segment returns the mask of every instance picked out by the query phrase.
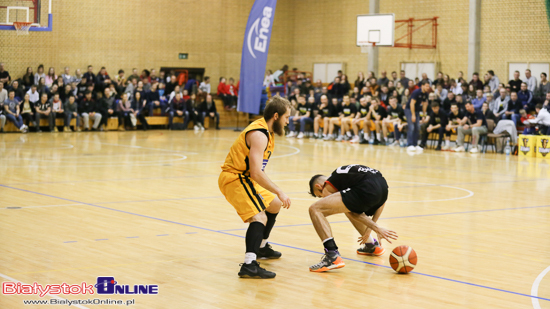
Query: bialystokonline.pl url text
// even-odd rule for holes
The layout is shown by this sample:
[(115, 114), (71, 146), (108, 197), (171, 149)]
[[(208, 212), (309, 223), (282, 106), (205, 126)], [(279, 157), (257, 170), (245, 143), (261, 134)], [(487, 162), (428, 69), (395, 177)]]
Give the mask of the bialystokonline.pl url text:
[(102, 299), (94, 298), (96, 299), (78, 299), (74, 300), (53, 298), (48, 300), (25, 300), (22, 302), (26, 305), (65, 305), (69, 306), (80, 305), (112, 305), (119, 306), (121, 305), (130, 306), (135, 304), (135, 299), (122, 300)]

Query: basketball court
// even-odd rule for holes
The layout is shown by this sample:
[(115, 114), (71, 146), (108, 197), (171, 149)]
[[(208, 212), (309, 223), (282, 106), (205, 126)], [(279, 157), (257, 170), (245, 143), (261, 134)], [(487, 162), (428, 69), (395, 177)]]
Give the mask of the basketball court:
[[(28, 284), (95, 283), (97, 276), (112, 276), (121, 284), (157, 284), (159, 295), (109, 295), (111, 299), (135, 300), (135, 308), (239, 308), (243, 306), (296, 307), (505, 308), (547, 308), (550, 302), (550, 277), (537, 278), (549, 265), (548, 219), (550, 215), (547, 192), (550, 167), (547, 162), (495, 155), (474, 156), (466, 154), (428, 152), (410, 157), (404, 149), (278, 138), (274, 154), (266, 172), (293, 200), (292, 206), (280, 214), (269, 241), (284, 254), (280, 260), (261, 260), (262, 265), (278, 273), (274, 280), (238, 279), (237, 274), (242, 258), (246, 228), (218, 190), (217, 181), (221, 164), (237, 133), (225, 131), (203, 133), (162, 131), (68, 135), (0, 135), (2, 181), (0, 185), (1, 247), (0, 275), (4, 281), (20, 281)], [(388, 249), (405, 244), (414, 248), (418, 255), (418, 265), (412, 274), (398, 275), (389, 267), (388, 252), (381, 258), (356, 255), (358, 234), (343, 215), (328, 217), (347, 267), (327, 273), (309, 273), (308, 267), (319, 260), (323, 248), (311, 224), (307, 209), (315, 200), (307, 194), (309, 177), (317, 173), (329, 173), (338, 165), (357, 163), (378, 168), (389, 182), (390, 196), (380, 224), (399, 233), (399, 240), (384, 246)], [(23, 308), (23, 300), (41, 298), (15, 295), (0, 297), (2, 308)], [(59, 295), (67, 299), (87, 299), (83, 296)]]

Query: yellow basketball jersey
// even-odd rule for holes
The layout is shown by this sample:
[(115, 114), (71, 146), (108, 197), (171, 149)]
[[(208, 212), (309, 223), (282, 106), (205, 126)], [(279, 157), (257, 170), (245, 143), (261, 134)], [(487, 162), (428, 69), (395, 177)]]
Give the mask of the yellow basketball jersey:
[(264, 118), (262, 118), (255, 121), (245, 128), (234, 143), (229, 152), (224, 163), (221, 167), (223, 171), (238, 174), (242, 174), (246, 176), (250, 176), (249, 157), (249, 153), (250, 149), (246, 143), (246, 135), (248, 132), (257, 130), (265, 133), (268, 138), (268, 144), (264, 152), (263, 158), (262, 171), (264, 170), (274, 149), (274, 134), (270, 134), (267, 123)]

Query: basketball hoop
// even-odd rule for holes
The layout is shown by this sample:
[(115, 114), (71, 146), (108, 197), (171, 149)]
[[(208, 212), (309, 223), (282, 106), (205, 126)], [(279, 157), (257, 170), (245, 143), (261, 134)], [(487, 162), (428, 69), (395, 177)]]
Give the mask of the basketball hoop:
[(32, 22), (14, 22), (13, 24), (16, 30), (18, 36), (19, 35), (27, 35), (29, 34), (29, 30), (32, 24)]

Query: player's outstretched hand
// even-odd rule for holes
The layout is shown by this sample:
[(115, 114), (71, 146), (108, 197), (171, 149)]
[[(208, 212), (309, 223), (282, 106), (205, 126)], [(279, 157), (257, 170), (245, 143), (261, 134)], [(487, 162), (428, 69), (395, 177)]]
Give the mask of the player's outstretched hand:
[(290, 198), (284, 193), (282, 192), (278, 195), (279, 201), (280, 199), (282, 203), (282, 207), (287, 209), (291, 206), (291, 202)]
[[(380, 245), (382, 243), (382, 239), (386, 240), (390, 243), (392, 243), (390, 239), (396, 240), (398, 237), (397, 233), (393, 231), (380, 227), (378, 227), (378, 231), (376, 231)], [(361, 245), (363, 244), (369, 239), (370, 233), (369, 233), (359, 237), (358, 241)]]

